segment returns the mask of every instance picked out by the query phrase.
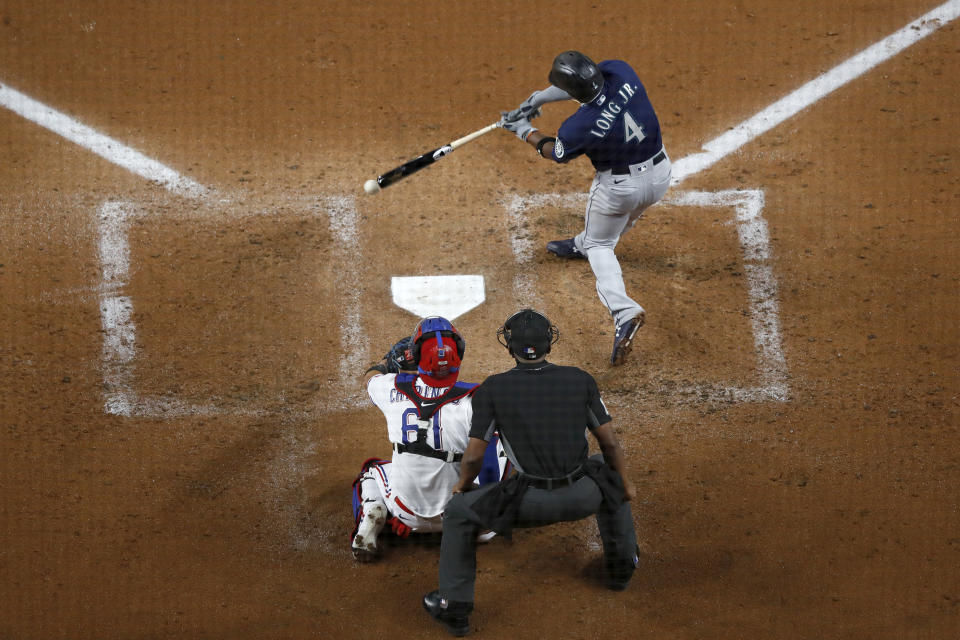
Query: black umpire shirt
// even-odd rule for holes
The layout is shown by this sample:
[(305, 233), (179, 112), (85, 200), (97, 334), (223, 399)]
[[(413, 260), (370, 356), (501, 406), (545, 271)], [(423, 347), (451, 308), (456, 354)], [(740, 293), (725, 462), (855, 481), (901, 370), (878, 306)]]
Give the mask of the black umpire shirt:
[(593, 429), (612, 420), (602, 402), (596, 382), (590, 374), (576, 367), (560, 366), (545, 361), (537, 363), (518, 362), (514, 369), (488, 377), (475, 392), (472, 402), (473, 413), (470, 436), (490, 442), (494, 431), (498, 431), (508, 455), (521, 472), (541, 477), (558, 478), (574, 472), (587, 458), (589, 450), (584, 428)]

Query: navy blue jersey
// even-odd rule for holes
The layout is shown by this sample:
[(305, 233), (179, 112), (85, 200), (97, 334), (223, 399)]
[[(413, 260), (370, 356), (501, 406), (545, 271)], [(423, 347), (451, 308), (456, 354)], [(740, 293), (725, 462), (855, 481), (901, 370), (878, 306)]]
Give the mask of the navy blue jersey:
[(658, 153), (663, 147), (659, 122), (643, 86), (634, 70), (625, 62), (618, 60), (605, 60), (597, 65), (604, 78), (604, 85), (599, 95), (591, 102), (583, 105), (560, 126), (553, 152), (553, 159), (558, 162), (565, 162), (584, 154), (590, 159), (595, 169), (600, 171), (645, 161)]

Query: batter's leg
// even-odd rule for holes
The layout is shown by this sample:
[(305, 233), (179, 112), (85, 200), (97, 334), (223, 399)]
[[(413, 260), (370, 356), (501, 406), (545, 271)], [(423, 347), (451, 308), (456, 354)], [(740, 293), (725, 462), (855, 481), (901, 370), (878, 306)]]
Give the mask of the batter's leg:
[(613, 189), (610, 174), (598, 174), (594, 178), (586, 206), (584, 231), (575, 239), (576, 246), (586, 254), (595, 276), (598, 296), (618, 325), (642, 313), (644, 309), (627, 294), (620, 265), (614, 251), (620, 236), (629, 220), (629, 214), (640, 194), (630, 191)]
[(606, 306), (618, 326), (627, 320), (643, 313), (644, 309), (627, 294), (619, 262), (612, 248), (604, 246), (596, 246), (588, 249), (586, 253), (596, 279), (596, 290), (601, 302)]
[(668, 157), (666, 160), (652, 169), (648, 176), (643, 176), (637, 181), (641, 183), (642, 194), (635, 207), (629, 215), (627, 223), (621, 232), (621, 237), (633, 228), (636, 223), (647, 209), (661, 200), (664, 196), (669, 187), (672, 174), (672, 166)]

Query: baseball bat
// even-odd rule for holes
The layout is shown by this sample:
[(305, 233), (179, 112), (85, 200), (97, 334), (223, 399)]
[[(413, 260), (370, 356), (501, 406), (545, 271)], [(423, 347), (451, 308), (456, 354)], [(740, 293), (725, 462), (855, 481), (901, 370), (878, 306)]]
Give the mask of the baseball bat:
[(487, 133), (500, 126), (500, 122), (498, 121), (453, 141), (436, 149), (427, 152), (379, 176), (375, 180), (368, 180), (363, 187), (367, 193), (375, 193), (436, 162), (457, 148)]

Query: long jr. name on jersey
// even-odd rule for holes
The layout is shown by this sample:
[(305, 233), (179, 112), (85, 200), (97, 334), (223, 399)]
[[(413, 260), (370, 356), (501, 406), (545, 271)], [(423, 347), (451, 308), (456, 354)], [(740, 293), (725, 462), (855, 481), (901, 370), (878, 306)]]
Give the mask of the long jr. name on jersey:
[[(617, 95), (621, 98), (620, 102), (611, 100), (602, 111), (599, 118), (595, 120), (594, 127), (589, 132), (596, 137), (601, 138), (605, 137), (612, 127), (614, 122), (636, 90), (629, 82), (623, 84)], [(627, 111), (624, 118), (629, 120), (627, 127), (627, 142), (632, 137), (636, 137), (636, 132), (629, 131), (631, 122), (635, 130), (640, 128)], [(642, 135), (637, 139), (642, 139)]]

